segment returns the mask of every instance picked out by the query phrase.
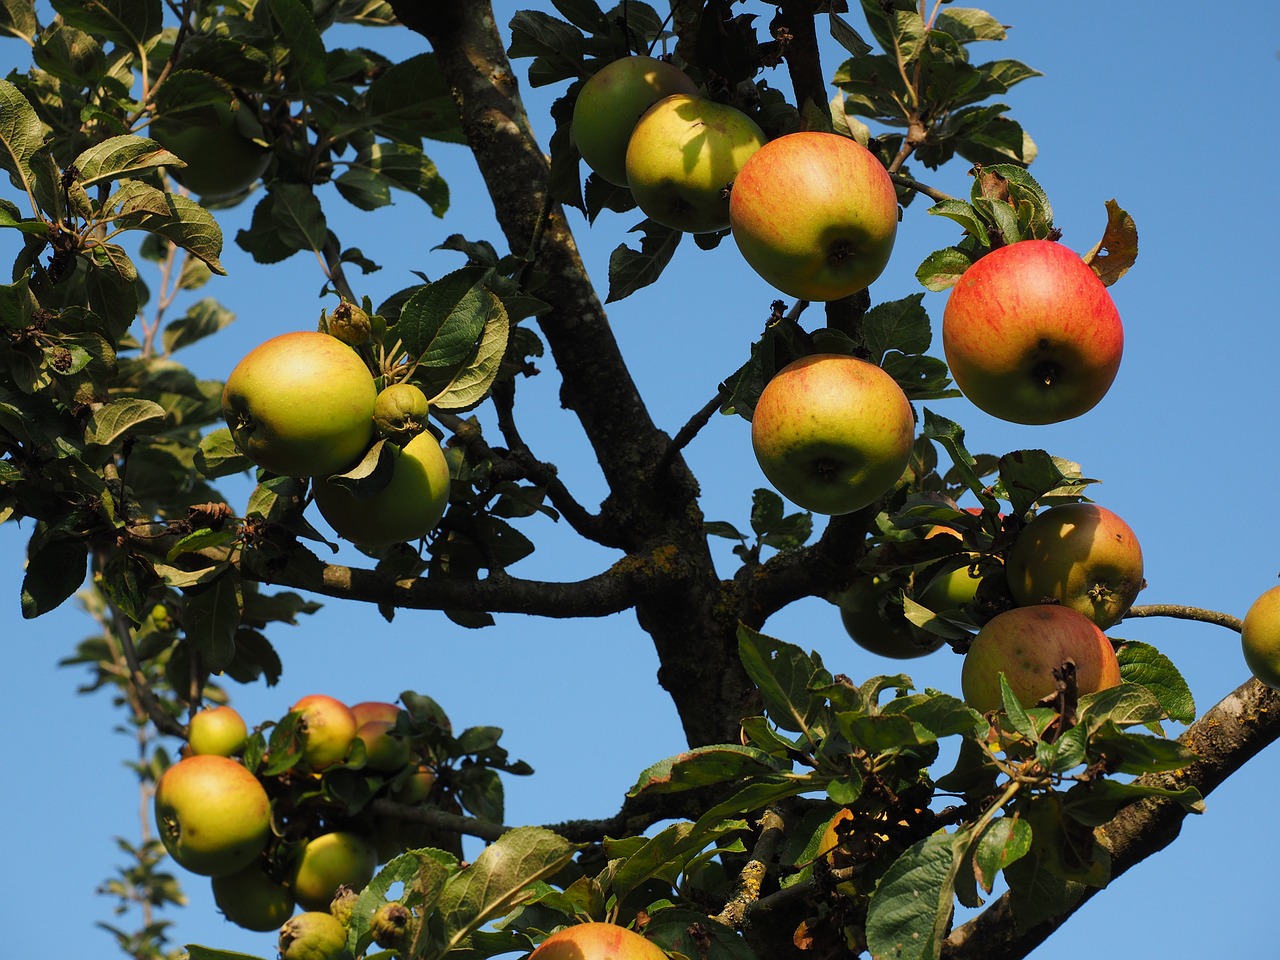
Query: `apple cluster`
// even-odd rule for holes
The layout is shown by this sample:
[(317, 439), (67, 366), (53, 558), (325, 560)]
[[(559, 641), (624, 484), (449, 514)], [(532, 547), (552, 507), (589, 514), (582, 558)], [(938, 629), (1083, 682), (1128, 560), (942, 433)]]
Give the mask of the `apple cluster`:
[[(291, 332), (270, 339), (246, 354), (227, 378), (222, 397), (223, 414), (237, 449), (256, 465), (276, 475), (312, 479), (314, 500), (322, 516), (341, 537), (369, 549), (420, 539), (434, 529), (444, 513), (450, 493), (450, 471), (439, 443), (426, 427), (427, 397), (411, 383), (395, 383), (380, 390), (368, 365), (350, 342), (352, 325), (344, 321), (333, 329), (346, 337), (319, 331)], [(381, 486), (342, 484), (328, 480), (360, 465), (380, 436), (389, 441), (378, 453), (392, 459), (391, 469), (381, 473)]]
[[(159, 833), (167, 852), (187, 871), (210, 877), (215, 901), (228, 920), (250, 930), (269, 931), (293, 923), (292, 940), (323, 923), (310, 919), (290, 921), (296, 909), (325, 915), (342, 889), (360, 890), (370, 881), (377, 866), (412, 847), (431, 845), (427, 828), (406, 820), (369, 813), (368, 802), (381, 797), (409, 807), (452, 802), (437, 791), (435, 758), (427, 740), (413, 737), (417, 727), (410, 714), (392, 702), (368, 701), (349, 706), (330, 696), (317, 694), (300, 698), (277, 725), (265, 750), (262, 732), (250, 734), (242, 717), (229, 705), (203, 709), (192, 715), (184, 756), (166, 770), (156, 785), (154, 804)], [(358, 803), (349, 802), (354, 788), (338, 789), (325, 772), (335, 770), (360, 782)]]

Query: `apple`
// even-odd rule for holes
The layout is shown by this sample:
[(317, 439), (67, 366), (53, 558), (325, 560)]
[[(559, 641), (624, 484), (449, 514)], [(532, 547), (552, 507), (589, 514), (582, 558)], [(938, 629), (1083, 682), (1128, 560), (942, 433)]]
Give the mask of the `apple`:
[(605, 922), (587, 922), (564, 928), (552, 934), (529, 955), (528, 960), (668, 960), (667, 955), (657, 944), (626, 928)]
[(289, 712), (301, 715), (296, 728), (304, 761), (314, 770), (319, 770), (342, 760), (346, 757), (357, 733), (356, 721), (349, 707), (332, 697), (320, 693), (301, 697), (291, 708)]
[(814, 354), (789, 363), (766, 384), (755, 407), (751, 429), (753, 448), (762, 471), (779, 492), (802, 508), (825, 514), (844, 514), (869, 506), (895, 486), (909, 462), (914, 436), (914, 418), (910, 402), (892, 377), (874, 364), (846, 355)]
[(1241, 635), (1243, 653), (1247, 665), (1254, 676), (1269, 687), (1280, 690), (1280, 585), (1265, 591), (1251, 605), (1244, 618)]
[(1119, 368), (1124, 343), (1121, 319), (1105, 286), (1082, 259), (1066, 247), (1048, 240), (1026, 240), (992, 250), (967, 269), (952, 290), (943, 314), (943, 349), (956, 385), (978, 408), (1000, 419), (1021, 424), (1049, 424), (1077, 417), (1094, 407), (1108, 391)]
[(377, 861), (376, 847), (370, 838), (350, 831), (334, 831), (312, 838), (306, 843), (296, 861), (289, 882), (289, 886), (296, 901), (305, 910), (328, 910), (338, 888), (344, 885), (358, 891), (368, 884), (374, 873)]
[(596, 72), (585, 82), (575, 102), (571, 125), (572, 137), (584, 161), (601, 179), (618, 186), (627, 186), (626, 159), (627, 147), (634, 127), (646, 110), (660, 99), (679, 93), (696, 95), (699, 89), (690, 77), (672, 64), (649, 56), (637, 55), (613, 61)]
[(363, 701), (350, 706), (358, 728), (371, 721), (383, 721), (395, 724), (403, 708), (394, 703), (379, 701)]
[(447, 506), (450, 490), (450, 471), (439, 443), (428, 430), (410, 439), (403, 448), (393, 447), (394, 465), (390, 480), (384, 487), (367, 497), (360, 497), (347, 488), (330, 483), (318, 482), (314, 484), (314, 498), (321, 515), (340, 536), (360, 546), (374, 547), (419, 540), (431, 532), (439, 522)]
[(424, 803), (430, 794), (435, 783), (436, 777), (433, 769), (425, 764), (419, 764), (412, 773), (402, 779), (398, 778), (391, 794), (391, 799), (398, 803), (414, 806)]
[(364, 744), (366, 755), (365, 765), (372, 770), (383, 772), (394, 772), (407, 765), (411, 757), (411, 744), (403, 738), (394, 735), (395, 722), (373, 720), (359, 726), (356, 737)]
[(770, 141), (749, 157), (734, 181), (728, 205), (732, 235), (743, 258), (765, 281), (789, 296), (812, 301), (835, 301), (865, 289), (879, 276), (889, 261), (896, 235), (899, 209), (895, 187), (884, 166), (874, 154), (850, 138), (830, 133), (809, 131), (789, 134)]
[(1037, 605), (1011, 609), (995, 616), (980, 629), (964, 659), (961, 674), (961, 686), (964, 700), (976, 710), (983, 713), (999, 709), (1002, 705), (999, 676), (1003, 671), (1015, 696), (1024, 707), (1030, 707), (1056, 689), (1053, 671), (1069, 659), (1075, 662), (1078, 693), (1084, 695), (1118, 685), (1121, 681), (1119, 665), (1111, 643), (1095, 622), (1073, 609), (1058, 605)]
[(966, 605), (974, 600), (982, 579), (981, 575), (975, 576), (971, 558), (966, 556), (943, 564), (941, 569), (930, 578), (916, 598), (920, 604), (937, 614), (948, 616), (958, 615)]
[(1105, 629), (1121, 620), (1145, 584), (1143, 555), (1134, 531), (1115, 513), (1092, 503), (1059, 504), (1041, 513), (1020, 531), (1007, 556), (1006, 571), (1009, 587), (1015, 602), (1023, 606), (1047, 602), (1059, 603), (1077, 610)]
[(902, 613), (901, 605), (890, 603), (882, 610), (880, 604), (881, 591), (879, 577), (858, 580), (837, 598), (843, 626), (851, 639), (860, 647), (877, 655), (894, 659), (913, 659), (932, 653), (942, 646), (944, 639), (912, 624)]
[(729, 202), (726, 188), (734, 181), (746, 160), (765, 143), (765, 135), (750, 117), (733, 107), (691, 94), (675, 94), (657, 101), (644, 113), (633, 130), (626, 152), (626, 179), (638, 207), (652, 220), (683, 232), (700, 233), (721, 230), (729, 226)]
[(233, 368), (222, 394), (222, 409), (237, 448), (254, 463), (274, 473), (294, 477), (327, 476), (345, 471), (358, 462), (373, 440), (373, 414), (377, 391), (372, 374), (357, 352), (332, 336), (311, 330), (282, 334), (254, 348)]
[(248, 731), (245, 721), (235, 709), (226, 705), (201, 710), (193, 715), (188, 725), (188, 745), (191, 755), (217, 755), (229, 757), (237, 753), (243, 748)]
[(247, 190), (265, 171), (272, 155), (265, 145), (265, 131), (250, 107), (237, 101), (212, 103), (156, 117), (149, 127), (150, 136), (186, 163), (186, 167), (170, 169), (170, 173), (180, 184), (207, 202), (230, 198)]
[(340, 921), (325, 911), (316, 910), (302, 913), (289, 919), (280, 929), (278, 944), (280, 960), (349, 960), (350, 955), (347, 949), (347, 931)]
[(424, 392), (414, 384), (402, 382), (389, 385), (379, 392), (375, 400), (374, 423), (380, 435), (402, 446), (426, 428), (429, 409), (429, 402)]
[(169, 767), (157, 782), (154, 797), (155, 815), (162, 844), (176, 863), (193, 873), (214, 877), (237, 872), (255, 861), (270, 837), (270, 802), (264, 787), (253, 774), (237, 761), (217, 755), (197, 755), (185, 758)]
[(295, 903), (289, 887), (265, 874), (259, 863), (254, 863), (244, 869), (232, 874), (212, 878), (211, 884), (215, 903), (227, 920), (245, 929), (261, 932), (277, 929), (294, 913)]

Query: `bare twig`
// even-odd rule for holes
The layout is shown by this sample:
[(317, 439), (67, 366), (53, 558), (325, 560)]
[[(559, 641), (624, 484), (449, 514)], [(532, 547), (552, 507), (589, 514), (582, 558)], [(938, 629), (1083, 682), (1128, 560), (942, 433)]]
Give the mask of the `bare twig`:
[(1164, 617), (1199, 621), (1224, 627), (1238, 632), (1242, 631), (1243, 621), (1232, 615), (1199, 607), (1171, 604), (1149, 604), (1130, 607), (1123, 619), (1154, 617)]

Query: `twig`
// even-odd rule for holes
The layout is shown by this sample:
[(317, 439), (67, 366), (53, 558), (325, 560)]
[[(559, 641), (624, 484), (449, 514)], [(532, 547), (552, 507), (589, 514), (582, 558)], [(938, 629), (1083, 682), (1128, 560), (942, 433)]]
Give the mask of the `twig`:
[(678, 452), (688, 445), (710, 421), (715, 413), (720, 409), (725, 399), (723, 392), (718, 391), (716, 395), (698, 411), (689, 420), (677, 433), (665, 450), (654, 471), (654, 476), (659, 476), (669, 468)]
[(719, 915), (712, 918), (740, 929), (750, 906), (759, 900), (761, 888), (777, 849), (785, 834), (786, 823), (777, 806), (772, 804), (764, 812), (759, 822), (761, 831), (749, 861), (740, 871), (734, 892)]
[(1243, 621), (1233, 615), (1198, 607), (1173, 604), (1148, 604), (1131, 607), (1124, 615), (1124, 619), (1152, 617), (1166, 617), (1204, 622), (1224, 627), (1238, 632), (1242, 631)]
[(958, 198), (918, 181), (907, 175), (891, 171), (890, 176), (894, 183), (924, 195), (937, 202), (956, 199)]

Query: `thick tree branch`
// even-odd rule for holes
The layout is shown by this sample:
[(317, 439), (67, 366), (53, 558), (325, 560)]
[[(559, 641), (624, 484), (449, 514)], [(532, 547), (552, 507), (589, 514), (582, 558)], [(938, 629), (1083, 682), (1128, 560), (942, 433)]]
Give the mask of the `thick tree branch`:
[(825, 113), (828, 108), (828, 93), (821, 63), (815, 24), (815, 0), (781, 0), (777, 17), (771, 25), (776, 34), (783, 29), (788, 35), (784, 55), (797, 104), (803, 108), (806, 101)]
[[(1204, 797), (1280, 736), (1280, 695), (1253, 678), (1236, 689), (1189, 727), (1178, 740), (1193, 750), (1199, 760), (1176, 772), (1143, 776), (1137, 781), (1173, 790), (1194, 786)], [(995, 901), (982, 914), (953, 931), (944, 944), (942, 955), (947, 960), (1014, 960), (1024, 957), (1049, 936), (1097, 891), (1090, 889), (1077, 905), (1060, 916), (1021, 932), (1017, 929), (1008, 893)], [(1165, 847), (1177, 837), (1188, 811), (1175, 801), (1149, 798), (1126, 807), (1110, 822), (1097, 830), (1098, 837), (1111, 853), (1113, 878)]]

